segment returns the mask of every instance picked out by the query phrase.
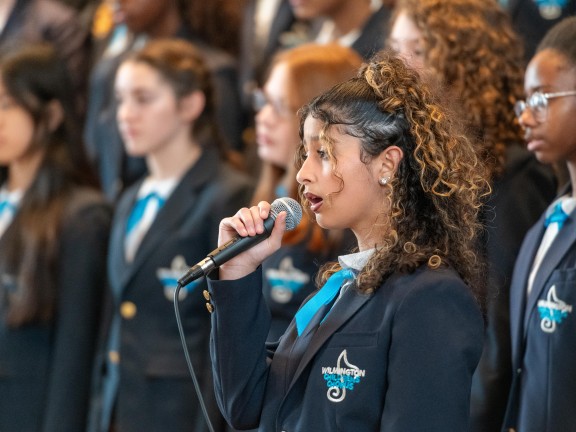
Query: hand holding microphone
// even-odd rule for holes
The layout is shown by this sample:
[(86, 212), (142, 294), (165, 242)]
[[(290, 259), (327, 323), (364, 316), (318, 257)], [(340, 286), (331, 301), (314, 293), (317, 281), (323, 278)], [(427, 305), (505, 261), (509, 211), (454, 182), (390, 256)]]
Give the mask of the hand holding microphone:
[[(280, 248), (283, 234), (286, 230), (292, 230), (299, 224), (302, 217), (302, 208), (295, 199), (285, 197), (276, 199), (272, 204), (263, 201), (257, 206), (240, 209), (234, 216), (223, 219), (220, 224), (219, 241), (220, 246), (208, 254), (206, 258), (192, 267), (179, 279), (178, 283), (183, 286), (219, 267), (226, 264), (221, 273), (221, 279), (237, 279), (254, 271), (263, 260)], [(262, 242), (270, 237), (270, 241)], [(249, 250), (248, 254), (241, 253)]]

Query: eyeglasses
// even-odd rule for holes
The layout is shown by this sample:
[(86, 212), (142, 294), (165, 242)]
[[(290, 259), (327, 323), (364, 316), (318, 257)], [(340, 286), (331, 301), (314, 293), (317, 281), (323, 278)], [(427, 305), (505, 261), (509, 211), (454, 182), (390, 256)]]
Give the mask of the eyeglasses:
[(273, 100), (269, 98), (263, 90), (258, 88), (252, 91), (252, 106), (255, 111), (258, 112), (263, 109), (266, 105), (270, 105), (274, 113), (278, 117), (287, 118), (295, 115), (295, 110), (291, 107), (283, 102), (278, 100)]
[(548, 101), (549, 99), (568, 96), (572, 96), (576, 95), (576, 90), (571, 91), (565, 91), (553, 93), (543, 93), (538, 91), (533, 93), (526, 101), (521, 100), (516, 102), (514, 108), (515, 114), (519, 119), (528, 107), (529, 108), (536, 121), (541, 122), (545, 121), (547, 115)]

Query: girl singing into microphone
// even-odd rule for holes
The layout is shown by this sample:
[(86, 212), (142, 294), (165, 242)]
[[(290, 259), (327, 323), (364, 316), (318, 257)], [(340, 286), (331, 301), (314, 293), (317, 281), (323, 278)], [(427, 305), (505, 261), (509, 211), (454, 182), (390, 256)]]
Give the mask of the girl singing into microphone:
[[(351, 228), (357, 240), (359, 252), (341, 257), (321, 272), (318, 283), (321, 288), (304, 302), (278, 344), (264, 344), (271, 321), (261, 293), (261, 262), (279, 248), (286, 221), (280, 213), (270, 238), (220, 267), (219, 280), (209, 281), (212, 322), (211, 351), (217, 401), (227, 421), (236, 428), (256, 428), (260, 431), (415, 431), (462, 432), (468, 427), (471, 378), (482, 351), (483, 317), (476, 299), (482, 286), (482, 260), (475, 250), (479, 235), (478, 210), (489, 189), (483, 168), (470, 141), (459, 132), (452, 113), (448, 113), (417, 73), (387, 52), (362, 67), (358, 75), (312, 100), (301, 112), (297, 178), (304, 206), (324, 229)], [(256, 206), (242, 209), (220, 223), (220, 244), (237, 235), (255, 235), (262, 232), (262, 221), (268, 216), (270, 205), (263, 201)]]

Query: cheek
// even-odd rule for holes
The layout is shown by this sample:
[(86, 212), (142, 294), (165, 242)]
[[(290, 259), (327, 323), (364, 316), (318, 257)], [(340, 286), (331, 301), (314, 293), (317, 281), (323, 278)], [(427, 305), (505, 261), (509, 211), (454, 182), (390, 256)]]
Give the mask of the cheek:
[(566, 109), (548, 113), (549, 117), (546, 123), (545, 132), (548, 143), (552, 145), (559, 146), (576, 151), (576, 123), (574, 120), (576, 117), (576, 104), (573, 106)]
[(7, 164), (11, 163), (29, 155), (30, 152), (33, 135), (32, 129), (26, 128), (21, 124), (14, 123), (10, 131), (4, 133), (3, 141), (1, 145), (0, 154), (0, 162)]

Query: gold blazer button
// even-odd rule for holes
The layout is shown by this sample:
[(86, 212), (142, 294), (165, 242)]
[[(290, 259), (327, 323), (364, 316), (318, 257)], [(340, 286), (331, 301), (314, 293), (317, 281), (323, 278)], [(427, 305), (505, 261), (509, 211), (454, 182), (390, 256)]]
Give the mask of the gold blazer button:
[(120, 309), (121, 316), (125, 319), (133, 319), (137, 312), (137, 308), (135, 304), (134, 303), (129, 301), (126, 301), (121, 304)]

